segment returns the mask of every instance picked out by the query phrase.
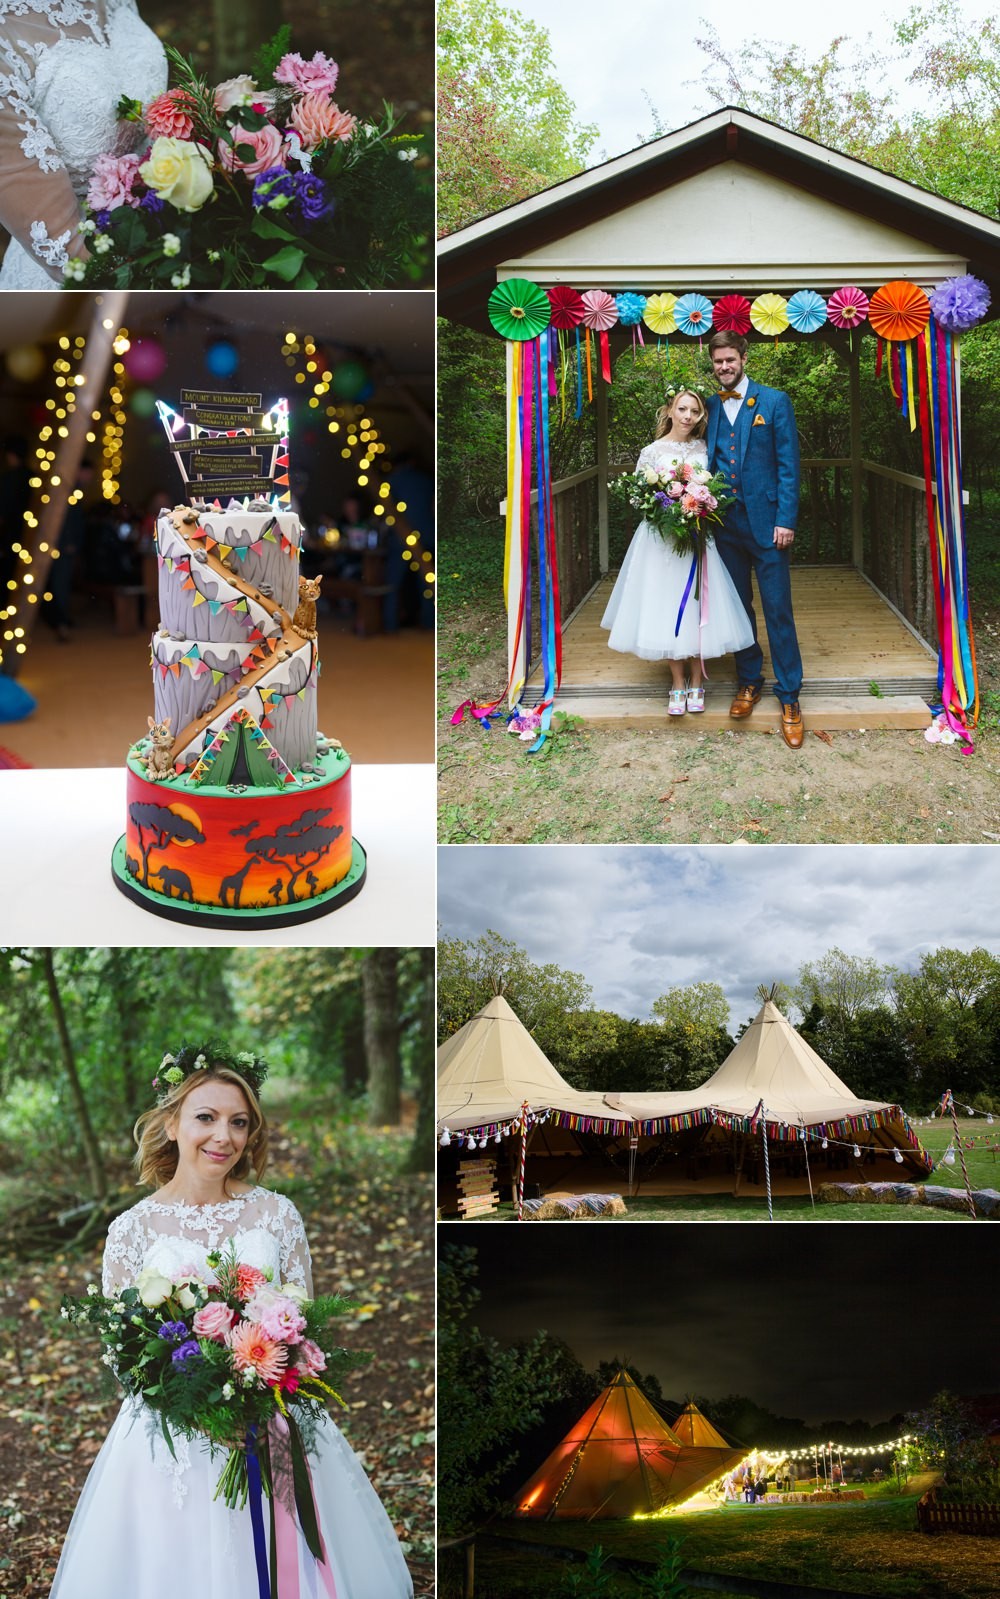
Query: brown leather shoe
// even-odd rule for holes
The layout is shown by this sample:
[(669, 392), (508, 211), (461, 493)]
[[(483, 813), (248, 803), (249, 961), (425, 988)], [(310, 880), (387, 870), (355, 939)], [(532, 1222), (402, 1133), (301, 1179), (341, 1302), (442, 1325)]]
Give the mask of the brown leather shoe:
[(731, 704), (729, 714), (731, 718), (739, 720), (749, 717), (756, 705), (762, 697), (762, 690), (760, 686), (741, 684)]
[(787, 745), (793, 749), (801, 748), (804, 736), (804, 729), (799, 702), (797, 700), (790, 703), (781, 703), (781, 731)]

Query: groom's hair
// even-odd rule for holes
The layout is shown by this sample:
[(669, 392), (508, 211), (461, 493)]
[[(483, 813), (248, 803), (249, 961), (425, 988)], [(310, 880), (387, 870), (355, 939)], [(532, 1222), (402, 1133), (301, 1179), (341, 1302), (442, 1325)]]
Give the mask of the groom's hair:
[(749, 344), (746, 338), (734, 332), (719, 331), (712, 335), (707, 346), (710, 355), (717, 350), (724, 348), (734, 349), (744, 357), (747, 355)]

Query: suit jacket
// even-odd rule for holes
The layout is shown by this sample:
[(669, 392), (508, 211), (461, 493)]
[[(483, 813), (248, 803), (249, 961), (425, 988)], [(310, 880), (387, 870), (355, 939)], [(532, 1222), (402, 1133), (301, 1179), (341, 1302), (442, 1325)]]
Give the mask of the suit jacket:
[[(775, 526), (796, 528), (800, 485), (798, 436), (792, 403), (785, 392), (749, 381), (736, 423), (736, 446), (740, 457), (742, 496), (754, 538), (759, 544), (772, 545)], [(728, 446), (729, 424), (718, 395), (712, 395), (707, 402), (708, 422), (706, 440), (710, 470), (728, 475)]]

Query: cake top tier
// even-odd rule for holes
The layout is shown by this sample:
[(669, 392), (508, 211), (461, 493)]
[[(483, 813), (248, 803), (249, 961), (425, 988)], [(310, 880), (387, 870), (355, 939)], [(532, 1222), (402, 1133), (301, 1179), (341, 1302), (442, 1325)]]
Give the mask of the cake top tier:
[(181, 412), (158, 400), (157, 410), (191, 504), (229, 504), (237, 500), (275, 510), (290, 504), (289, 473), (288, 402), (281, 398), (265, 411), (261, 394), (239, 394), (223, 391), (181, 390)]

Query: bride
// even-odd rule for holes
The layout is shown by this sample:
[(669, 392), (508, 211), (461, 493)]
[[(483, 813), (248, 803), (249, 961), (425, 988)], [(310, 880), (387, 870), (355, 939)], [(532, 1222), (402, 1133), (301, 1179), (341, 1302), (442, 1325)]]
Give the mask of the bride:
[(116, 107), (123, 94), (147, 104), (167, 87), (167, 65), (162, 44), (138, 16), (135, 0), (0, 0), (0, 224), (12, 235), (0, 271), (0, 289), (43, 289), (61, 286), (67, 260), (87, 254), (77, 227), (96, 156), (107, 151), (121, 156), (138, 148), (144, 134), (134, 123), (117, 121)]
[[(139, 1178), (156, 1190), (114, 1221), (109, 1230), (103, 1264), (103, 1291), (108, 1296), (136, 1283), (142, 1268), (199, 1270), (211, 1278), (206, 1255), (233, 1242), (239, 1259), (312, 1294), (310, 1256), (301, 1218), (289, 1200), (246, 1179), (261, 1176), (267, 1161), (268, 1128), (256, 1094), (267, 1068), (249, 1055), (226, 1059), (219, 1050), (185, 1047), (159, 1078), (160, 1100), (136, 1125)], [(50, 1599), (157, 1599), (187, 1585), (214, 1599), (252, 1599), (259, 1591), (249, 1509), (232, 1510), (213, 1496), (223, 1460), (205, 1445), (175, 1437), (173, 1458), (152, 1416), (138, 1400), (126, 1399), (83, 1489), (57, 1569)], [(408, 1599), (413, 1588), (394, 1531), (361, 1465), (333, 1422), (324, 1418), (311, 1462), (314, 1494), (327, 1565), (321, 1569), (299, 1531), (298, 1567), (300, 1599)]]
[[(667, 713), (676, 716), (704, 711), (703, 661), (746, 647), (753, 639), (753, 627), (712, 538), (707, 537), (702, 575), (702, 596), (698, 602), (687, 591), (692, 573), (690, 556), (679, 554), (644, 520), (634, 533), (600, 625), (609, 633), (609, 648), (646, 659), (669, 661), (672, 682)], [(657, 414), (654, 442), (642, 449), (635, 471), (651, 468), (661, 473), (670, 464), (691, 463), (707, 471), (706, 406), (700, 394), (688, 388), (667, 391), (666, 401)]]

